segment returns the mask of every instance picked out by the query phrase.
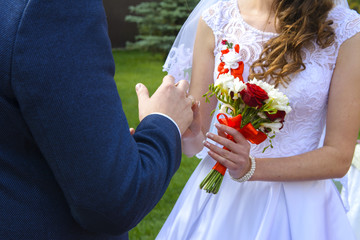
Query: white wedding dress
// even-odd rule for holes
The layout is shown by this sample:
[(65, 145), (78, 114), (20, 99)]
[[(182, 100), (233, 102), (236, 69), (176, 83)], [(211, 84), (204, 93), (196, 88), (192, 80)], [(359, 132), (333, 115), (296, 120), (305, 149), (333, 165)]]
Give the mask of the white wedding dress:
[(358, 239), (360, 239), (360, 141), (355, 148), (355, 152), (353, 158), (352, 164), (348, 173), (348, 177), (347, 188), (343, 188), (341, 194), (342, 197), (345, 201), (348, 200), (350, 209), (347, 215), (352, 226)]
[[(344, 207), (337, 189), (331, 180), (292, 182), (275, 182), (253, 181), (241, 183), (231, 180), (227, 171), (218, 194), (209, 194), (199, 188), (199, 184), (209, 172), (216, 162), (207, 155), (205, 148), (198, 155), (202, 160), (188, 181), (172, 211), (156, 239), (161, 240), (231, 240), (235, 239), (252, 240), (354, 240), (355, 236), (347, 218)], [(360, 32), (360, 17), (356, 12), (337, 5), (329, 14), (329, 18), (333, 20), (333, 25), (336, 35), (335, 44), (325, 49), (321, 49), (315, 42), (309, 43), (303, 51), (303, 60), (306, 65), (306, 70), (290, 77), (291, 81), (287, 88), (282, 87), (278, 88), (289, 97), (292, 110), (287, 117), (284, 127), (273, 140), (273, 148), (262, 153), (263, 148), (268, 145), (268, 141), (251, 147), (251, 154), (256, 157), (281, 157), (292, 156), (313, 150), (318, 147), (321, 135), (324, 128), (327, 109), (327, 101), (330, 84), (340, 45), (347, 39)], [(231, 0), (224, 2), (218, 2), (203, 13), (202, 17), (213, 31), (216, 42), (214, 54), (216, 61), (215, 66), (219, 65), (219, 59), (221, 47), (221, 40), (225, 39), (231, 42), (240, 44), (241, 53), (245, 64), (244, 79), (247, 79), (249, 67), (254, 60), (258, 58), (262, 48), (262, 43), (277, 35), (261, 31), (250, 26), (242, 19), (236, 0)], [(209, 131), (216, 132), (213, 126)], [(215, 71), (214, 77), (218, 75)], [(175, 54), (184, 54), (180, 52)]]

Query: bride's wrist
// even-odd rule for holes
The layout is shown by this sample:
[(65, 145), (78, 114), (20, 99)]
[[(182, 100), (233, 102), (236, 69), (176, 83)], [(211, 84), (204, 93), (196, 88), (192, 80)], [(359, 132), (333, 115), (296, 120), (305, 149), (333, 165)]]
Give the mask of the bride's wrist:
[(250, 164), (250, 170), (247, 171), (242, 177), (238, 178), (233, 178), (230, 174), (231, 179), (238, 182), (245, 182), (251, 179), (252, 176), (254, 175), (256, 167), (256, 162), (255, 157), (254, 157), (250, 155), (249, 154)]
[(202, 150), (203, 146), (203, 142), (205, 139), (205, 138), (201, 131), (195, 136), (189, 137), (183, 137), (182, 140), (182, 151), (186, 156), (191, 157), (193, 156)]

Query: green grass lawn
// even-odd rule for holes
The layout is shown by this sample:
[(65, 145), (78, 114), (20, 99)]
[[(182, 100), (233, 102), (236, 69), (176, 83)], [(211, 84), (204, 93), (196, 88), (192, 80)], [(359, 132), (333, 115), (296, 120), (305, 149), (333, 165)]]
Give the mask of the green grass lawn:
[[(139, 82), (144, 83), (148, 88), (151, 95), (161, 83), (162, 79), (165, 74), (162, 70), (163, 60), (161, 55), (140, 52), (138, 51), (130, 51), (114, 50), (113, 54), (116, 65), (116, 70), (115, 79), (124, 110), (128, 120), (129, 126), (135, 128), (138, 124), (137, 98), (135, 90), (135, 85)], [(147, 215), (143, 221), (135, 228), (130, 233), (130, 240), (153, 240), (164, 223), (181, 191), (191, 174), (199, 162), (197, 158), (189, 158), (183, 156), (181, 166), (173, 178), (164, 196), (151, 213)]]

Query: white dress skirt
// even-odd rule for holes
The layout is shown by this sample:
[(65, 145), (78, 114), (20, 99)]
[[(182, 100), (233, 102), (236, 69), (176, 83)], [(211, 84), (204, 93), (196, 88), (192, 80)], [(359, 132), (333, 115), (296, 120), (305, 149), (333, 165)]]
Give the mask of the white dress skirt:
[(348, 200), (349, 206), (349, 210), (347, 213), (350, 222), (355, 232), (357, 239), (360, 240), (360, 143), (358, 143), (356, 147), (353, 160), (353, 164), (350, 169), (348, 175), (348, 187), (342, 190), (341, 195), (344, 201)]
[(251, 182), (239, 183), (230, 179), (228, 173), (225, 174), (223, 182), (219, 191), (216, 195), (207, 193), (199, 188), (200, 183), (214, 165), (215, 161), (205, 157), (196, 169), (183, 190), (175, 206), (156, 239), (181, 240), (233, 240), (237, 239), (246, 240), (333, 240), (348, 240), (355, 239), (336, 187), (331, 180), (298, 182)]

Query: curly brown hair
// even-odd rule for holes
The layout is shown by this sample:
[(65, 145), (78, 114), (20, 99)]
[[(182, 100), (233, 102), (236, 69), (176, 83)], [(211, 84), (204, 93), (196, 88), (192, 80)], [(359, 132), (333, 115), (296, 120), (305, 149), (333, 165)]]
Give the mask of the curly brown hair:
[(333, 0), (275, 0), (273, 4), (275, 11), (276, 26), (279, 32), (278, 36), (271, 39), (264, 44), (264, 48), (258, 60), (253, 63), (250, 69), (249, 79), (256, 78), (259, 80), (271, 81), (276, 87), (280, 84), (286, 86), (290, 80), (288, 76), (293, 73), (297, 73), (304, 70), (306, 67), (303, 62), (301, 54), (301, 50), (304, 45), (310, 41), (316, 39), (316, 43), (323, 49), (333, 44), (335, 35), (333, 28), (330, 26), (334, 23), (330, 20), (327, 20), (328, 13), (333, 7)]

